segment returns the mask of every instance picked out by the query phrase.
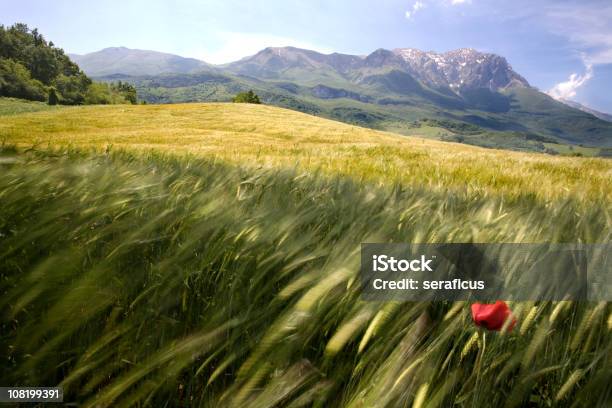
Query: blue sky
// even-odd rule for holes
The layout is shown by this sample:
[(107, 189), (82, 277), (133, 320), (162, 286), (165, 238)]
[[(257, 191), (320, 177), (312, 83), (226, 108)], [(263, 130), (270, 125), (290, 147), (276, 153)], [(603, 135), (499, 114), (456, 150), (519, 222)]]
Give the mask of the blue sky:
[(228, 62), (252, 54), (265, 47), (290, 45), (322, 51), (366, 54), (378, 48), (414, 47), (425, 50), (442, 51), (464, 47), (470, 47), (505, 56), (516, 70), (533, 85), (558, 97), (565, 97), (602, 111), (612, 112), (612, 0), (567, 1), (563, 0), (411, 0), (407, 1), (389, 0), (260, 0), (240, 1), (232, 0), (210, 1), (182, 0), (167, 1), (145, 0), (102, 0), (94, 2), (58, 0), (0, 0), (0, 23), (6, 25), (16, 22), (24, 22), (40, 31), (57, 45), (72, 53), (85, 53), (112, 46), (157, 50), (201, 59), (214, 63)]

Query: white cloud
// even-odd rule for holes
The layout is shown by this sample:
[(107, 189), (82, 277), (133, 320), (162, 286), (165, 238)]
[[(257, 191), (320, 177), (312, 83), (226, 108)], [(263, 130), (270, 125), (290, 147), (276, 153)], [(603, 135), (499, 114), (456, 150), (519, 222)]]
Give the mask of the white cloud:
[(412, 18), (415, 14), (417, 12), (426, 6), (425, 5), (422, 1), (416, 1), (413, 5), (411, 9), (405, 12), (405, 17), (408, 19)]
[(331, 49), (307, 42), (301, 41), (286, 37), (256, 33), (228, 32), (219, 33), (211, 43), (215, 43), (215, 47), (209, 50), (200, 50), (195, 57), (214, 64), (220, 64), (235, 61), (247, 56), (253, 55), (267, 47), (276, 47), (291, 46), (327, 53), (334, 52)]
[(556, 99), (571, 99), (576, 96), (577, 90), (593, 78), (593, 70), (592, 65), (586, 65), (586, 71), (584, 75), (580, 75), (576, 73), (572, 73), (567, 81), (562, 82), (557, 84), (547, 92), (550, 96)]
[(405, 17), (410, 20), (418, 11), (426, 7), (426, 2), (435, 7), (441, 6), (445, 7), (464, 4), (471, 4), (472, 0), (438, 0), (434, 1), (430, 0), (417, 0), (410, 9), (405, 12)]
[(573, 45), (586, 55), (584, 58), (587, 64), (612, 64), (612, 4), (603, 5), (599, 7), (587, 4), (574, 4), (570, 5), (556, 4), (547, 8), (544, 17), (544, 22), (554, 34), (559, 34), (569, 39)]

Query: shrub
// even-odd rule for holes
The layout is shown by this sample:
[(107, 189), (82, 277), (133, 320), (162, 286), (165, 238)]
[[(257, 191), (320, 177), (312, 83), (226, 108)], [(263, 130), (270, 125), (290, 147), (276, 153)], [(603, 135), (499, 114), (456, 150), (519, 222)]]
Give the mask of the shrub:
[(48, 104), (51, 105), (56, 105), (60, 102), (59, 101), (55, 88), (51, 87), (49, 90), (48, 97)]
[(236, 95), (232, 100), (232, 102), (237, 103), (247, 103), (260, 104), (261, 102), (257, 94), (256, 94), (251, 90), (247, 91), (249, 92), (241, 92)]

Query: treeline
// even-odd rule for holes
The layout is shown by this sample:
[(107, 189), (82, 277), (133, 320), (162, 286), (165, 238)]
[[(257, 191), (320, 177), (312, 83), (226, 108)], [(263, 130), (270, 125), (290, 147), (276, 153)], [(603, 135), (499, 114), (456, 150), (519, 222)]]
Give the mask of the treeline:
[(10, 27), (0, 26), (0, 96), (5, 96), (40, 101), (46, 101), (50, 104), (64, 104), (68, 105), (97, 104), (137, 103), (136, 90), (132, 85), (126, 83), (110, 84), (94, 82), (81, 71), (77, 64), (71, 61), (61, 48), (55, 47), (52, 41), (47, 42), (37, 29), (30, 30), (26, 24), (17, 23)]
[(414, 124), (419, 127), (422, 126), (429, 126), (440, 127), (451, 131), (455, 133), (466, 135), (472, 135), (481, 133), (485, 130), (476, 125), (467, 123), (443, 119), (425, 119), (421, 119)]

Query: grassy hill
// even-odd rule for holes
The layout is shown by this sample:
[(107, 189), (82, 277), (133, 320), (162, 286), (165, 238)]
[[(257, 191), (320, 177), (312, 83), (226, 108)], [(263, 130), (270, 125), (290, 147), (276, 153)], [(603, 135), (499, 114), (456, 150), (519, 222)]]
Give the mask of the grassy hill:
[(52, 106), (44, 102), (26, 100), (14, 98), (0, 97), (0, 116), (31, 112), (43, 111), (50, 110), (57, 110), (62, 108), (56, 105)]
[[(493, 93), (487, 90), (477, 90), (467, 93), (463, 98), (424, 86), (405, 73), (393, 70), (372, 75), (357, 83), (344, 79), (322, 76), (312, 77), (313, 73), (300, 72), (294, 76), (263, 80), (216, 71), (193, 74), (172, 74), (153, 76), (120, 77), (134, 84), (140, 98), (152, 103), (229, 102), (236, 93), (252, 89), (267, 103), (370, 128), (412, 134), (422, 120), (436, 120), (445, 125), (441, 132), (469, 123), (479, 131), (467, 134), (455, 132), (463, 143), (481, 146), (526, 151), (557, 153), (565, 151), (567, 145), (578, 145), (590, 148), (589, 155), (597, 155), (600, 148), (612, 149), (612, 124), (561, 103), (533, 89), (517, 89)], [(102, 80), (116, 81), (118, 77), (112, 76)]]
[[(213, 66), (198, 60), (160, 52), (113, 47), (85, 55), (67, 55), (51, 41), (47, 42), (38, 30), (19, 23), (9, 27), (0, 26), (0, 95), (65, 105), (137, 103), (137, 97), (148, 103), (228, 102), (239, 92), (254, 90), (265, 103), (365, 127), (411, 135), (435, 122), (437, 130), (428, 133), (430, 138), (486, 147), (525, 151), (610, 157), (612, 150), (612, 124), (588, 113), (561, 103), (528, 86), (526, 80), (512, 70), (503, 57), (465, 49), (445, 54), (451, 65), (464, 71), (461, 88), (432, 67), (436, 58), (415, 68), (395, 51), (378, 49), (366, 57), (333, 53), (328, 55), (291, 47), (267, 48), (253, 56), (222, 66)], [(102, 81), (94, 83), (81, 69)], [(468, 59), (460, 64), (456, 58)]]
[(0, 271), (1, 349), (7, 351), (0, 377), (5, 384), (62, 384), (66, 402), (86, 406), (370, 407), (519, 406), (605, 406), (611, 397), (609, 359), (612, 354), (612, 312), (608, 303), (511, 302), (518, 324), (512, 333), (485, 332), (471, 324), (468, 302), (366, 302), (361, 299), (358, 278), (360, 242), (611, 242), (611, 162), (607, 160), (499, 151), (370, 130), (273, 107), (242, 104), (189, 104), (155, 106), (86, 106), (0, 116)]
[(95, 147), (102, 150), (108, 147), (199, 155), (211, 156), (242, 165), (293, 166), (387, 183), (394, 182), (438, 188), (501, 193), (513, 195), (534, 195), (547, 198), (564, 195), (566, 190), (579, 197), (610, 194), (609, 174), (612, 164), (609, 160), (559, 157), (485, 149), (454, 143), (447, 143), (367, 129), (275, 107), (244, 104), (213, 103), (209, 104), (180, 104), (170, 105), (73, 107), (7, 117), (0, 122), (0, 140), (16, 145)]

